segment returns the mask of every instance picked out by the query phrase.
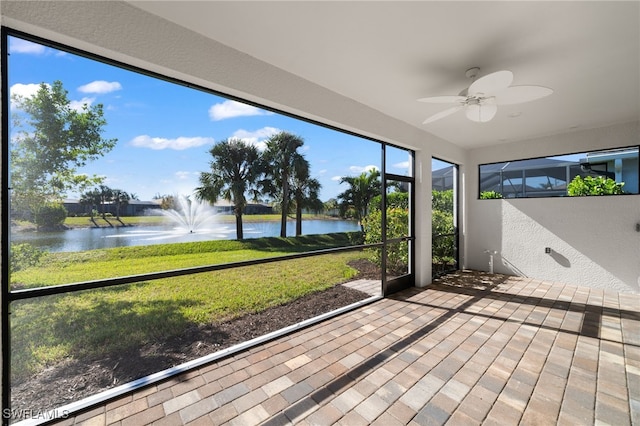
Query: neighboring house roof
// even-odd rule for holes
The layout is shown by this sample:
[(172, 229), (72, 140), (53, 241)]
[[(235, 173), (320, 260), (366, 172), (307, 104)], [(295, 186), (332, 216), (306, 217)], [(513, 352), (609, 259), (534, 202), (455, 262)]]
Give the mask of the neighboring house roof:
[[(233, 202), (226, 200), (222, 199), (217, 201), (217, 202), (212, 205), (215, 207), (232, 207), (234, 206)], [(272, 207), (268, 204), (264, 203), (253, 203), (249, 202), (248, 204), (247, 202), (247, 206), (255, 206)]]
[[(140, 201), (142, 200), (129, 200), (127, 203), (130, 205), (139, 205), (158, 206), (161, 204), (160, 200)], [(80, 204), (80, 199), (67, 198), (62, 200), (64, 204)]]

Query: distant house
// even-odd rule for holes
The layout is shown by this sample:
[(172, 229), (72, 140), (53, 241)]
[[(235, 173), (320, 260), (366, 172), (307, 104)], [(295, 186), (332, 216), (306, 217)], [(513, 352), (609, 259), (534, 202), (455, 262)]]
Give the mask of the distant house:
[[(273, 207), (269, 205), (260, 203), (248, 203), (243, 212), (245, 214), (273, 214)], [(216, 214), (233, 214), (233, 210), (234, 206), (232, 202), (225, 200), (219, 200), (212, 206)]]
[[(120, 206), (120, 216), (139, 216), (152, 214), (159, 214), (160, 208), (161, 210), (160, 200), (145, 201), (135, 200), (129, 200), (127, 204)], [(76, 216), (89, 215), (92, 209), (100, 210), (101, 214), (104, 207), (104, 212), (115, 216), (117, 212), (114, 204), (108, 203), (103, 206), (81, 204), (79, 199), (63, 199), (63, 205), (67, 210), (69, 216)]]
[(639, 193), (639, 152), (637, 147), (629, 148), (601, 151), (586, 154), (586, 158), (580, 160), (580, 165), (583, 170), (593, 173), (604, 175), (618, 182), (624, 182), (623, 191), (631, 193)]

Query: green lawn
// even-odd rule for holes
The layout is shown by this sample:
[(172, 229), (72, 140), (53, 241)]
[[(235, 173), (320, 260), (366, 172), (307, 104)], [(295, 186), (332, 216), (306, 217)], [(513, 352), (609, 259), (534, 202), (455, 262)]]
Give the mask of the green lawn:
[[(185, 276), (16, 302), (12, 303), (12, 371), (14, 380), (20, 380), (50, 365), (69, 358), (92, 358), (102, 357), (181, 334), (188, 326), (225, 320), (285, 303), (307, 294), (322, 290), (349, 279), (357, 273), (347, 262), (367, 255), (357, 251)], [(358, 235), (345, 233), (282, 239), (269, 238), (246, 241), (218, 241), (131, 247), (90, 251), (79, 253), (57, 253), (47, 255), (38, 266), (12, 273), (12, 285), (19, 283), (21, 287), (35, 287), (187, 267), (274, 256), (316, 249), (348, 245)]]

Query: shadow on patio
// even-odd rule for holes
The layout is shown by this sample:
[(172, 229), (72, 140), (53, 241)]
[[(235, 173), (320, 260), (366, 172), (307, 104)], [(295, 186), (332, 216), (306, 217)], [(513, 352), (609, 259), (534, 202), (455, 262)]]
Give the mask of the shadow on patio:
[(539, 281), (525, 278), (462, 271), (439, 279), (430, 288), (413, 288), (192, 371), (181, 376), (141, 390), (65, 420), (64, 424), (186, 424), (342, 424), (346, 425), (367, 424), (395, 425), (408, 424), (592, 424), (598, 422), (620, 425), (640, 422), (640, 296)]

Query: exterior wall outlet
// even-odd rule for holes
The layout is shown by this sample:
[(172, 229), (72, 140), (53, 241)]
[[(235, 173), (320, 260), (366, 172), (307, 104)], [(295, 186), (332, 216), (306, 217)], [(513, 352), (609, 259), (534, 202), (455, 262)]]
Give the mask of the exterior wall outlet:
[(551, 248), (550, 247), (546, 247), (545, 249), (545, 253), (548, 254), (552, 253), (551, 252)]

